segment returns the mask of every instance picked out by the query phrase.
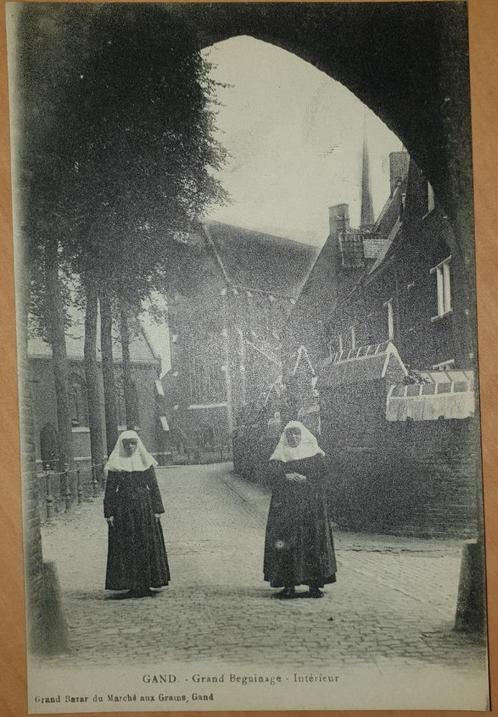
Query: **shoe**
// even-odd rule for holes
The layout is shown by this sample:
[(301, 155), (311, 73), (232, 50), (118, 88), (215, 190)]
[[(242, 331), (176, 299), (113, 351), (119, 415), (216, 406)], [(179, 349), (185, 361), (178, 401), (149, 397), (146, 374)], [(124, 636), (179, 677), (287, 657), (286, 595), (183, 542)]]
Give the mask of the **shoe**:
[(308, 596), (311, 598), (323, 598), (324, 594), (319, 588), (315, 587), (310, 587), (309, 589)]
[(296, 597), (296, 592), (294, 587), (285, 587), (276, 595), (280, 599), (292, 599)]

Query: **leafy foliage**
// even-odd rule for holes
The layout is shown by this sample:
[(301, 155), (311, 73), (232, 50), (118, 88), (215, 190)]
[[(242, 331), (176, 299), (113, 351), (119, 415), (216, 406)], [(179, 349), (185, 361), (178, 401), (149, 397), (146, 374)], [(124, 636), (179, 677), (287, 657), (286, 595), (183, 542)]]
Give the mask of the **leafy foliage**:
[[(209, 77), (209, 65), (201, 56), (194, 38), (168, 5), (116, 5), (26, 6), (21, 12), (20, 32), (26, 51), (19, 64), (23, 129), (20, 159), (26, 237), (30, 266), (35, 270), (45, 242), (56, 237), (62, 260), (84, 281), (92, 280), (131, 305), (139, 306), (156, 288), (163, 289), (175, 282), (175, 268), (188, 250), (181, 238), (195, 226), (195, 221), (211, 204), (226, 201), (226, 195), (212, 173), (223, 164), (225, 152), (213, 138), (215, 88)], [(32, 296), (36, 303), (43, 292), (34, 290)], [(34, 270), (33, 283), (43, 278)]]

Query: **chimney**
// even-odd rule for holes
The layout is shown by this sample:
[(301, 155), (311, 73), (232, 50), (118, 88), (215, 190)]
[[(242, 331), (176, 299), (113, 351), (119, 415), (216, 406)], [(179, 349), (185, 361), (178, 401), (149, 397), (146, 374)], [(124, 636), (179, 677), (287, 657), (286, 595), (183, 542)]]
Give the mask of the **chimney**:
[(341, 232), (346, 232), (350, 229), (349, 216), (349, 205), (344, 203), (329, 207), (329, 217), (330, 235), (333, 236)]
[(408, 152), (404, 151), (394, 152), (389, 154), (390, 178), (390, 191), (392, 196), (396, 188), (407, 175), (408, 173), (409, 160), (410, 158)]

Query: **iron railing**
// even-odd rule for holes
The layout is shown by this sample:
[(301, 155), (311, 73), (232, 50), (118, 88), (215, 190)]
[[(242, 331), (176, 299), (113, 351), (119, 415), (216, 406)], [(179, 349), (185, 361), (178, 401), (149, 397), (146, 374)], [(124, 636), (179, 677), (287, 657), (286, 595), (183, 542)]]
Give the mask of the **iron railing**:
[(57, 471), (48, 463), (43, 466), (43, 471), (37, 474), (39, 493), (39, 504), (41, 521), (49, 521), (61, 514), (70, 512), (74, 506), (97, 497), (103, 492), (105, 479), (103, 470), (104, 464), (87, 463), (83, 465), (76, 464), (72, 469), (66, 464), (62, 471)]

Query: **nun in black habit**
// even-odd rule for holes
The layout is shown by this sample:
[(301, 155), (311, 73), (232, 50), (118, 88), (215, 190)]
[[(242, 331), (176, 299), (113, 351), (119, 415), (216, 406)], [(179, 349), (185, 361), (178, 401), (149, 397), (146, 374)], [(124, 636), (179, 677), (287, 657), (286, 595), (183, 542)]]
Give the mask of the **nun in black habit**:
[(170, 578), (169, 569), (160, 519), (164, 509), (155, 474), (154, 467), (158, 462), (149, 454), (135, 431), (126, 431), (120, 435), (106, 465), (107, 479), (104, 501), (104, 514), (108, 524), (108, 551), (105, 587), (109, 590), (123, 591), (128, 590), (128, 597), (141, 597), (154, 594), (150, 589), (167, 585)]
[(264, 579), (273, 587), (283, 588), (278, 597), (285, 599), (297, 597), (296, 585), (307, 585), (310, 591), (304, 595), (313, 598), (323, 597), (322, 587), (336, 581), (336, 563), (332, 531), (327, 509), (324, 454), (312, 433), (299, 421), (291, 421), (285, 427), (278, 444), (270, 459), (271, 469), (272, 495), (267, 523), (264, 558)]

